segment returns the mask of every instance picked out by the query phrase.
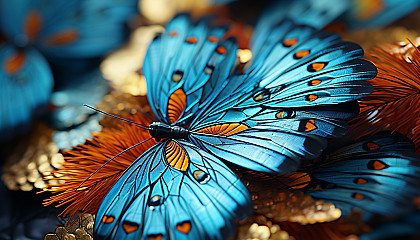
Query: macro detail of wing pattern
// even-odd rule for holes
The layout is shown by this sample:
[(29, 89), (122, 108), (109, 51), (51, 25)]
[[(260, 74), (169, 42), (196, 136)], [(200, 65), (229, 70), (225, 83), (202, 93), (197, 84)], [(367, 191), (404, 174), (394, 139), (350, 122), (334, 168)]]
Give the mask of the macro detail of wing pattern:
[(244, 74), (233, 74), (225, 81), (223, 86), (214, 90), (214, 97), (200, 105), (200, 110), (188, 128), (192, 133), (205, 128), (234, 122), (248, 126), (249, 128), (231, 135), (227, 138), (213, 137), (206, 135), (192, 134), (191, 140), (208, 151), (231, 162), (253, 170), (275, 173), (287, 173), (295, 170), (304, 162), (317, 157), (326, 146), (326, 139), (343, 136), (348, 132), (348, 121), (358, 113), (358, 106), (353, 101), (370, 93), (373, 87), (366, 81), (376, 76), (376, 69), (374, 65), (362, 59), (363, 51), (357, 44), (342, 41), (338, 35), (317, 31), (311, 27), (294, 24), (292, 20), (285, 20), (272, 29), (268, 37), (254, 36), (252, 49), (254, 58), (250, 67)]
[[(188, 15), (180, 15), (176, 17), (167, 25), (165, 33), (155, 38), (150, 45), (144, 63), (143, 72), (147, 82), (148, 94), (149, 101), (157, 117), (162, 121), (169, 124), (183, 125), (187, 124), (198, 110), (199, 103), (206, 100), (211, 94), (211, 91), (206, 91), (203, 86), (211, 84), (216, 85), (227, 78), (234, 60), (235, 60), (237, 47), (233, 39), (229, 39), (223, 42), (219, 42), (226, 30), (224, 27), (209, 28), (209, 21), (212, 19), (203, 19), (196, 23), (192, 23)], [(174, 93), (177, 97), (181, 89), (185, 95), (185, 100), (183, 104), (175, 104), (167, 99), (173, 99)], [(183, 112), (179, 111), (182, 105), (184, 105)]]
[(375, 214), (394, 216), (407, 212), (413, 209), (412, 199), (418, 195), (419, 187), (416, 178), (420, 171), (420, 157), (415, 154), (412, 142), (404, 136), (397, 133), (381, 132), (339, 148), (335, 147), (332, 151), (327, 151), (326, 156), (312, 166), (308, 167), (307, 171), (312, 180), (308, 187), (308, 193), (315, 197), (331, 201), (342, 210), (345, 215), (350, 213), (355, 208), (362, 210), (366, 219)]
[(179, 89), (170, 95), (168, 102), (168, 114), (167, 114), (171, 123), (175, 123), (184, 111), (185, 107), (186, 100), (186, 96), (183, 90)]
[(181, 146), (174, 141), (169, 141), (166, 146), (165, 151), (166, 155), (166, 159), (170, 166), (174, 168), (179, 170), (186, 171), (188, 166), (188, 157), (184, 150), (183, 150)]
[(210, 134), (215, 135), (221, 135), (226, 136), (234, 134), (244, 130), (248, 128), (246, 125), (238, 123), (225, 123), (227, 124), (222, 124), (208, 127), (198, 130), (197, 132)]
[[(232, 234), (236, 224), (234, 219), (242, 219), (248, 216), (252, 211), (252, 205), (250, 197), (245, 187), (241, 182), (221, 161), (190, 143), (181, 140), (176, 143), (172, 140), (167, 140), (154, 146), (136, 160), (126, 171), (110, 191), (102, 203), (96, 217), (101, 220), (96, 222), (94, 227), (95, 239), (225, 239)], [(169, 166), (167, 159), (169, 147), (176, 148), (181, 147), (189, 159), (189, 166), (182, 172)]]

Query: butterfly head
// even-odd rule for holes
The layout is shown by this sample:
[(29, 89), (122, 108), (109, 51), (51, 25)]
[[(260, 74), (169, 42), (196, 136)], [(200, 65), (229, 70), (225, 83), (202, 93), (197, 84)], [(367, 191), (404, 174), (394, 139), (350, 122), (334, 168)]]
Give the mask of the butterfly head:
[(185, 139), (188, 137), (189, 133), (190, 132), (186, 129), (178, 126), (171, 126), (161, 122), (153, 122), (149, 127), (149, 132), (152, 137), (157, 141), (159, 141), (164, 138), (177, 139)]

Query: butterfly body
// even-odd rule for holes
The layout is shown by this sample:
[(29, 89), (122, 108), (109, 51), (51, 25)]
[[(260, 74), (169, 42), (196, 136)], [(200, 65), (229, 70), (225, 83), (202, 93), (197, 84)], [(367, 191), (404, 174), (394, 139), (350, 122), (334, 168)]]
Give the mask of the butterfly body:
[(153, 122), (149, 127), (149, 132), (152, 137), (157, 141), (159, 141), (163, 138), (176, 139), (185, 139), (189, 136), (189, 131), (184, 128), (177, 126), (171, 126), (161, 122)]

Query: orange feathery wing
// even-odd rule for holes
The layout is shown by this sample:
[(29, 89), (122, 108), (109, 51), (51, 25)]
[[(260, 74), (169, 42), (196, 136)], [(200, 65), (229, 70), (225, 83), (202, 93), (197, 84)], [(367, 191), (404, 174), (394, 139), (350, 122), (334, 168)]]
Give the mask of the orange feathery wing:
[[(130, 124), (121, 122), (117, 127), (106, 128), (95, 136), (93, 140), (89, 140), (84, 144), (64, 153), (66, 162), (61, 169), (52, 172), (51, 178), (59, 180), (65, 180), (61, 184), (50, 185), (43, 191), (52, 192), (53, 196), (45, 200), (44, 205), (49, 205), (55, 203), (59, 206), (69, 204), (65, 210), (60, 214), (64, 216), (71, 216), (80, 211), (87, 213), (96, 213), (103, 199), (127, 167), (145, 151), (157, 142), (153, 139), (146, 142), (122, 154), (107, 164), (91, 177), (79, 188), (80, 184), (84, 181), (107, 161), (124, 150), (151, 137), (148, 131)], [(138, 123), (148, 125), (152, 122), (138, 112), (129, 119)]]
[(360, 113), (357, 119), (353, 123), (352, 133), (366, 135), (383, 130), (390, 130), (400, 132), (413, 140), (416, 145), (416, 149), (420, 154), (420, 50), (412, 42), (408, 47), (397, 49), (386, 48), (382, 49), (377, 49), (368, 56), (368, 59), (375, 64), (378, 69), (378, 73), (377, 77), (369, 81), (374, 86), (374, 92), (370, 95), (359, 100), (360, 108)]

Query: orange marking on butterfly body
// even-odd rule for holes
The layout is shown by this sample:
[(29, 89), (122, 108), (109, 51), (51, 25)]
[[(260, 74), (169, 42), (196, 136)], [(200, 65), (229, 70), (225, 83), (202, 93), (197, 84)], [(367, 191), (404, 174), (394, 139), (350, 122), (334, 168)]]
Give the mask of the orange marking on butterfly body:
[(24, 25), (24, 32), (26, 36), (27, 36), (29, 41), (32, 41), (40, 31), (42, 27), (42, 19), (41, 14), (37, 11), (32, 11), (27, 14)]
[(317, 99), (319, 97), (317, 95), (311, 94), (307, 96), (307, 100), (309, 101), (313, 101)]
[(318, 127), (315, 124), (315, 120), (311, 119), (306, 123), (304, 132), (309, 132), (316, 129)]
[(299, 51), (295, 53), (295, 57), (299, 59), (304, 57), (308, 55), (310, 52), (310, 50), (302, 50), (300, 51)]
[(47, 37), (46, 42), (47, 45), (52, 46), (58, 46), (67, 45), (72, 43), (76, 41), (79, 37), (79, 32), (75, 29), (70, 29), (57, 33), (53, 34)]
[(291, 39), (287, 39), (283, 41), (283, 45), (286, 47), (288, 47), (292, 46), (298, 42), (299, 41), (295, 38), (289, 38)]
[(355, 183), (360, 184), (366, 184), (368, 181), (366, 179), (362, 178), (357, 178), (356, 180), (355, 178)]
[(125, 223), (124, 222), (122, 226), (123, 228), (126, 233), (130, 233), (136, 231), (138, 229), (138, 225), (129, 224)]
[(359, 193), (355, 193), (354, 195), (353, 193), (353, 198), (359, 200), (361, 200), (365, 198), (365, 196)]
[(180, 232), (186, 234), (188, 234), (191, 229), (191, 223), (189, 222), (185, 222), (177, 224), (176, 229)]
[(323, 81), (319, 80), (311, 80), (309, 83), (310, 86), (314, 86), (319, 84)]
[(210, 134), (215, 135), (219, 135), (228, 136), (237, 133), (246, 129), (248, 129), (248, 126), (245, 125), (240, 123), (226, 123), (224, 124), (216, 125), (208, 127), (198, 130), (198, 132)]
[(170, 141), (166, 146), (165, 152), (166, 154), (166, 159), (169, 165), (174, 168), (179, 170), (186, 171), (188, 167), (189, 163), (188, 157), (187, 155), (180, 145), (174, 141)]
[(197, 39), (195, 36), (190, 36), (186, 38), (185, 42), (192, 44), (196, 44), (198, 40)]
[(221, 46), (220, 46), (216, 48), (216, 52), (220, 53), (218, 54), (223, 54), (223, 55), (227, 53), (227, 51), (225, 47)]
[(207, 40), (210, 42), (214, 43), (218, 42), (218, 38), (215, 36), (209, 36)]
[(112, 223), (113, 222), (115, 218), (111, 216), (108, 216), (104, 215), (102, 219), (102, 222), (107, 223)]
[(186, 96), (183, 90), (179, 89), (172, 93), (168, 101), (168, 113), (169, 119), (171, 123), (175, 123), (179, 118), (183, 112), (186, 104)]
[(6, 73), (10, 75), (16, 74), (23, 66), (26, 60), (26, 55), (21, 51), (16, 51), (8, 56), (5, 60), (3, 64), (3, 67)]
[(370, 143), (367, 143), (367, 146), (369, 150), (376, 150), (380, 148), (380, 145), (377, 144), (372, 142), (368, 142)]

